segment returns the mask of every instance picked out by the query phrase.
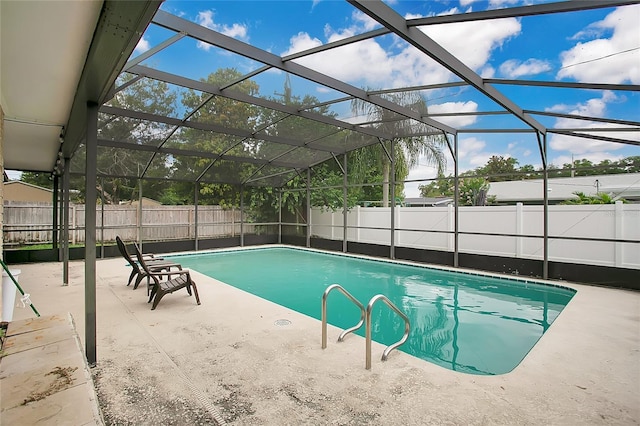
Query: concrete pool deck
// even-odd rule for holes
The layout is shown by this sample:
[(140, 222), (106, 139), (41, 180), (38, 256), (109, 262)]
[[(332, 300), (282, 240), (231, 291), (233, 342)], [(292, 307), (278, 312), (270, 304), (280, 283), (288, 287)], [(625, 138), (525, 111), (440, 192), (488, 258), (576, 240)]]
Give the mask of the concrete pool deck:
[[(514, 372), (498, 376), (475, 376), (454, 372), (394, 350), (386, 363), (379, 360), (383, 347), (374, 344), (372, 370), (365, 370), (364, 338), (350, 334), (343, 343), (335, 343), (340, 330), (330, 327), (328, 348), (322, 351), (320, 322), (194, 272), (202, 303), (200, 307), (184, 290), (165, 297), (154, 312), (149, 309), (144, 285), (135, 290), (126, 285), (130, 270), (120, 258), (97, 261), (97, 365), (92, 371), (105, 424), (358, 425), (492, 424), (503, 425), (583, 425), (587, 424), (626, 425), (640, 423), (640, 292), (564, 283), (578, 293)], [(84, 262), (70, 262), (70, 286), (62, 287), (62, 263), (11, 265), (22, 270), (19, 281), (42, 316), (71, 314), (84, 345)], [(15, 310), (13, 321), (34, 317), (29, 307)], [(290, 321), (290, 325), (278, 325), (283, 318)]]

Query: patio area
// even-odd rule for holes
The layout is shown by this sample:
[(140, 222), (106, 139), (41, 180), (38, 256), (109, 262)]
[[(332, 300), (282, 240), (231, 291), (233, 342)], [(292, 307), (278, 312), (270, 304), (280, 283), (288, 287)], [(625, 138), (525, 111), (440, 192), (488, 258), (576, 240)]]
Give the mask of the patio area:
[[(340, 331), (330, 327), (328, 348), (320, 349), (320, 322), (193, 272), (202, 303), (200, 307), (184, 291), (167, 296), (154, 312), (150, 310), (143, 285), (135, 291), (125, 285), (130, 271), (121, 258), (97, 260), (97, 366), (91, 370), (105, 424), (362, 425), (487, 424), (522, 425), (556, 424), (561, 425), (586, 424), (628, 425), (640, 423), (640, 292), (567, 283), (578, 293), (515, 371), (501, 376), (474, 376), (450, 371), (395, 350), (385, 364), (379, 361), (383, 347), (374, 345), (372, 370), (364, 369), (364, 339), (353, 334), (340, 344), (334, 343)], [(72, 314), (80, 339), (84, 342), (84, 262), (70, 262), (70, 286), (62, 287), (62, 265), (57, 263), (11, 265), (22, 270), (19, 281), (42, 316)], [(15, 308), (14, 321), (34, 317), (31, 309)], [(279, 325), (282, 318), (290, 321), (290, 325)]]

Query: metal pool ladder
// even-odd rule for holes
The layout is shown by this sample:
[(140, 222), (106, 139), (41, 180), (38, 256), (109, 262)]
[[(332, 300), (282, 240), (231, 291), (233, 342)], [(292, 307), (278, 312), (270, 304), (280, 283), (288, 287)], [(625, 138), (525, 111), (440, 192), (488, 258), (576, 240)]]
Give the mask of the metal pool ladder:
[(365, 320), (365, 308), (361, 303), (339, 284), (331, 284), (325, 291), (322, 297), (322, 349), (325, 349), (327, 345), (327, 316), (326, 312), (327, 298), (329, 294), (332, 290), (337, 289), (355, 304), (360, 309), (361, 313), (359, 322), (353, 327), (343, 330), (338, 338), (338, 342), (343, 341), (346, 335), (359, 329), (363, 324)]
[(330, 292), (337, 289), (353, 302), (356, 306), (360, 307), (361, 315), (359, 322), (353, 327), (343, 330), (338, 338), (338, 342), (343, 341), (346, 335), (359, 329), (366, 320), (365, 332), (366, 338), (366, 358), (365, 367), (367, 370), (371, 369), (371, 314), (373, 307), (377, 301), (381, 300), (405, 320), (405, 330), (402, 338), (397, 342), (387, 347), (383, 352), (381, 360), (386, 361), (390, 352), (406, 342), (408, 338), (410, 330), (410, 323), (409, 318), (390, 301), (386, 296), (379, 294), (373, 297), (369, 302), (366, 309), (361, 303), (339, 284), (331, 284), (324, 292), (322, 298), (322, 349), (325, 349), (327, 345), (327, 316), (326, 312), (327, 298)]
[(405, 330), (403, 336), (400, 341), (387, 347), (383, 352), (381, 360), (386, 361), (390, 352), (405, 343), (408, 338), (410, 330), (410, 322), (408, 317), (401, 311), (385, 296), (381, 294), (377, 294), (368, 303), (366, 311), (366, 324), (365, 328), (366, 340), (366, 363), (365, 367), (367, 370), (371, 369), (371, 313), (374, 305), (378, 300), (382, 300), (386, 304), (405, 320)]

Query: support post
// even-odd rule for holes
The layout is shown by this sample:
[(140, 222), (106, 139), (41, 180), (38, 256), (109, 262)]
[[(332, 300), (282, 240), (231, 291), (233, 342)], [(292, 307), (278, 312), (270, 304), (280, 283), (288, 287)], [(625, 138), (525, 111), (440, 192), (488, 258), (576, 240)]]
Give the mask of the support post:
[(138, 199), (137, 219), (138, 223), (138, 245), (140, 250), (143, 251), (143, 239), (142, 208), (143, 207), (142, 200), (143, 195), (142, 184), (142, 179), (140, 176), (138, 179), (139, 192)]
[(61, 173), (59, 177), (59, 193), (58, 195), (59, 199), (58, 210), (59, 208), (58, 217), (58, 237), (57, 235), (58, 243), (58, 261), (62, 263), (64, 254), (63, 252), (64, 216), (64, 164), (63, 162)]
[[(543, 279), (548, 279), (549, 275), (548, 271), (549, 251), (549, 237), (548, 233), (549, 227), (548, 190), (549, 192), (548, 177), (547, 144), (547, 135), (545, 132), (542, 137), (543, 180), (543, 255), (543, 268), (542, 275)], [(539, 139), (539, 132), (538, 137)]]
[(395, 259), (395, 208), (396, 210), (395, 189), (396, 182), (395, 175), (395, 139), (391, 139), (390, 152), (390, 171), (389, 182), (391, 187), (390, 192), (391, 199), (390, 210), (390, 259)]
[(87, 363), (91, 366), (96, 365), (96, 197), (97, 140), (98, 104), (91, 102), (87, 102), (87, 116), (85, 186), (85, 339)]
[(278, 244), (282, 244), (282, 188), (280, 188), (278, 192)]
[(65, 158), (64, 168), (63, 189), (63, 219), (62, 242), (63, 275), (63, 286), (67, 286), (69, 282), (69, 231), (70, 189), (70, 158)]
[(194, 247), (195, 251), (199, 251), (199, 245), (198, 224), (199, 223), (198, 216), (199, 190), (199, 183), (200, 182), (196, 181), (194, 187)]
[(244, 248), (244, 186), (241, 186), (240, 189), (241, 194), (240, 197), (240, 246)]
[[(519, 201), (516, 205), (516, 231), (515, 231), (517, 235), (523, 235), (524, 231), (524, 218), (523, 203)], [(522, 258), (523, 254), (523, 238), (518, 236), (516, 239), (516, 243), (515, 248), (516, 258)]]
[(100, 179), (101, 183), (100, 185), (101, 191), (100, 190), (101, 208), (101, 225), (100, 229), (101, 237), (100, 239), (101, 243), (101, 258), (104, 258), (104, 220), (105, 216), (104, 209), (105, 202), (104, 193), (104, 182), (103, 178)]
[(308, 248), (312, 245), (310, 244), (311, 232), (311, 168), (308, 168), (307, 170), (306, 185), (307, 183), (306, 194), (306, 213), (307, 217), (306, 238), (306, 247)]
[(458, 142), (458, 136), (457, 132), (454, 136), (454, 206), (454, 242), (453, 265), (455, 268), (459, 267), (459, 183)]
[(348, 250), (347, 235), (348, 230), (347, 226), (348, 216), (348, 192), (347, 188), (348, 182), (348, 176), (347, 161), (348, 159), (346, 151), (343, 158), (343, 244), (342, 251), (346, 254)]
[(57, 251), (58, 247), (58, 216), (59, 202), (58, 204), (59, 196), (59, 176), (54, 174), (53, 183), (53, 206), (52, 229), (52, 249)]

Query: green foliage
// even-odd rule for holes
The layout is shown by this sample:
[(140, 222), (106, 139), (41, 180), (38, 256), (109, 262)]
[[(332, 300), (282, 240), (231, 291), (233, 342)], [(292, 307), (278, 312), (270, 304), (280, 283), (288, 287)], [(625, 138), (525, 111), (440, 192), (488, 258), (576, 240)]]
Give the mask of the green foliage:
[[(374, 127), (389, 135), (416, 135), (393, 138), (394, 150), (391, 150), (391, 140), (383, 141), (384, 147), (379, 143), (374, 143), (358, 151), (356, 155), (366, 159), (361, 163), (368, 166), (376, 164), (380, 167), (382, 174), (382, 204), (385, 208), (389, 205), (390, 191), (389, 185), (390, 179), (390, 161), (387, 153), (396, 156), (396, 180), (403, 181), (408, 176), (409, 170), (417, 164), (420, 158), (424, 158), (427, 163), (436, 166), (441, 173), (444, 169), (446, 162), (442, 149), (446, 141), (443, 135), (428, 135), (437, 130), (423, 123), (401, 117), (395, 113), (371, 103), (358, 99), (353, 99), (351, 107), (354, 115), (365, 115)], [(414, 92), (399, 92), (382, 95), (384, 98), (399, 105), (406, 106), (427, 115), (427, 103), (422, 96)], [(395, 192), (402, 193), (403, 184), (401, 190)]]
[(606, 193), (599, 193), (593, 196), (589, 196), (579, 191), (573, 193), (577, 197), (565, 201), (560, 204), (569, 205), (596, 204), (613, 204), (618, 200), (624, 203), (627, 203), (627, 201), (623, 199), (615, 199)]
[[(492, 156), (484, 166), (476, 168), (473, 174), (486, 177), (488, 181), (494, 182), (516, 180), (521, 178), (517, 173), (521, 171), (517, 168), (518, 160), (512, 157)], [(531, 166), (526, 169), (534, 168)]]
[(51, 178), (51, 173), (35, 172), (23, 172), (21, 176), (20, 181), (41, 187), (49, 189), (53, 189), (53, 181)]
[[(485, 165), (460, 174), (460, 205), (477, 205), (476, 195), (483, 186), (482, 181), (491, 182), (541, 178), (541, 169), (536, 170), (532, 165), (524, 165), (517, 168), (518, 160), (513, 158), (505, 158), (501, 156), (492, 156)], [(632, 173), (640, 173), (640, 156), (635, 156), (616, 161), (604, 160), (596, 165), (586, 159), (574, 161), (574, 176), (581, 176), (605, 174)], [(419, 185), (421, 197), (439, 197), (443, 196), (452, 197), (454, 193), (454, 180), (452, 175), (445, 177), (441, 172), (437, 179), (427, 184)], [(582, 193), (576, 193), (577, 199), (568, 200), (563, 204), (606, 204), (608, 195), (603, 193), (593, 197), (586, 196)], [(565, 164), (562, 169), (549, 165), (549, 177), (571, 177), (571, 164)], [(495, 201), (495, 197), (488, 197), (486, 201), (489, 205)], [(475, 176), (478, 180), (468, 179)], [(587, 197), (582, 199), (580, 195)]]
[(452, 197), (454, 194), (454, 180), (452, 176), (447, 177), (446, 178), (442, 172), (438, 174), (438, 178), (425, 185), (424, 184), (417, 186), (420, 191), (420, 196), (425, 198), (438, 197)]
[(573, 172), (573, 176), (588, 176), (614, 174), (631, 173), (640, 173), (640, 156), (630, 156), (617, 161), (603, 160), (599, 163), (595, 164), (586, 159), (573, 160), (573, 167), (571, 163), (564, 163), (561, 169), (554, 165), (549, 165), (549, 177), (571, 177)]
[[(489, 181), (482, 177), (465, 177), (460, 179), (459, 184), (459, 205), (480, 206), (495, 203), (495, 196), (487, 196), (490, 186)], [(433, 181), (427, 185), (420, 185), (421, 197), (454, 197), (455, 187), (453, 177), (445, 178), (443, 174), (439, 174), (439, 179)]]
[(485, 179), (480, 177), (472, 178), (465, 178), (460, 181), (459, 191), (460, 205), (477, 206), (482, 206), (488, 203), (487, 194), (491, 184)]

